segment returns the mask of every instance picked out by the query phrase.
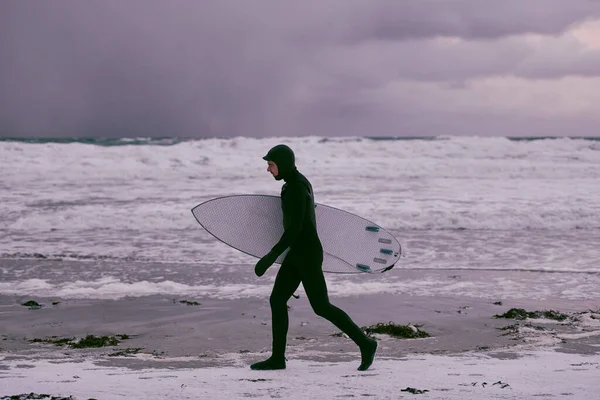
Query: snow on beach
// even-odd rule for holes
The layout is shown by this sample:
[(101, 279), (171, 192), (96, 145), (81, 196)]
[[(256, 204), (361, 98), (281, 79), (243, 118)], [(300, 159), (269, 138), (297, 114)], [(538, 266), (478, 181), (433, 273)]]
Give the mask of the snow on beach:
[(379, 359), (369, 371), (356, 372), (356, 362), (335, 363), (320, 361), (290, 360), (286, 371), (251, 372), (240, 356), (240, 366), (234, 367), (129, 369), (96, 364), (93, 360), (29, 361), (2, 361), (6, 369), (0, 372), (0, 393), (15, 394), (32, 392), (66, 396), (71, 395), (78, 399), (209, 399), (220, 400), (254, 398), (312, 399), (361, 398), (391, 399), (412, 398), (419, 393), (409, 389), (421, 390), (424, 395), (415, 398), (436, 399), (528, 399), (552, 397), (579, 400), (598, 400), (600, 391), (600, 357), (560, 353), (549, 350), (530, 351), (513, 359), (502, 359), (479, 354), (466, 354), (454, 356), (410, 355), (398, 360)]

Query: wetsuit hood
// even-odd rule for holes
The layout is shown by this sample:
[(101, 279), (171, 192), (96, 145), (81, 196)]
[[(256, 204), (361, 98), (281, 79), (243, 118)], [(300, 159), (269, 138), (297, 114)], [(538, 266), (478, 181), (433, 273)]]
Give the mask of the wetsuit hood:
[(282, 179), (286, 180), (294, 176), (296, 172), (295, 160), (295, 156), (291, 148), (285, 145), (281, 144), (270, 149), (268, 153), (263, 158), (264, 160), (269, 161), (273, 161), (277, 165), (278, 169), (278, 175), (274, 177), (277, 181)]

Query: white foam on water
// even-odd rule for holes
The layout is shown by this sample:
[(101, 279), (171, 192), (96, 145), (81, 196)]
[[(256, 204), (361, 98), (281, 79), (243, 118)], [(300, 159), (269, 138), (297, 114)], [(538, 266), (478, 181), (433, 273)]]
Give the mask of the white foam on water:
[(9, 142), (0, 142), (0, 160), (4, 173), (1, 183), (12, 190), (2, 195), (3, 205), (2, 212), (13, 229), (89, 228), (121, 226), (149, 228), (156, 225), (155, 215), (165, 227), (182, 227), (190, 220), (189, 207), (212, 196), (237, 193), (278, 193), (279, 184), (266, 173), (262, 156), (270, 146), (282, 140), (294, 147), (300, 168), (313, 180), (318, 200), (382, 220), (391, 228), (435, 228), (459, 227), (476, 229), (600, 227), (600, 189), (594, 183), (600, 176), (600, 151), (593, 149), (594, 142), (569, 139), (517, 142), (502, 138), (453, 138), (429, 141), (375, 141), (363, 139), (326, 140), (314, 138), (204, 140), (183, 142), (172, 146), (120, 146), (104, 147), (78, 143), (62, 144), (32, 144)]
[(68, 299), (119, 299), (127, 297), (139, 297), (155, 295), (174, 295), (178, 296), (187, 295), (210, 297), (222, 299), (236, 299), (250, 297), (267, 297), (271, 290), (265, 286), (246, 284), (206, 285), (188, 285), (167, 280), (159, 282), (144, 281), (131, 283), (126, 283), (111, 277), (90, 281), (79, 281), (56, 284), (51, 284), (44, 280), (34, 279), (19, 282), (5, 283), (0, 283), (0, 292), (4, 294), (25, 295), (34, 295), (42, 297), (58, 297)]
[(4, 357), (0, 362), (6, 369), (0, 370), (0, 392), (7, 395), (33, 392), (67, 396), (72, 395), (78, 399), (98, 398), (103, 399), (139, 398), (150, 399), (211, 399), (274, 398), (299, 399), (316, 398), (331, 399), (341, 397), (371, 397), (379, 399), (393, 399), (413, 397), (406, 389), (428, 390), (421, 397), (429, 399), (525, 399), (544, 397), (565, 397), (576, 400), (587, 400), (597, 398), (600, 384), (597, 378), (600, 371), (600, 356), (588, 356), (539, 350), (519, 354), (519, 359), (498, 359), (479, 354), (466, 354), (450, 356), (440, 356), (425, 354), (413, 355), (397, 360), (378, 358), (368, 372), (357, 372), (355, 362), (328, 362), (326, 355), (320, 361), (288, 360), (288, 369), (281, 371), (253, 371), (248, 368), (249, 359), (235, 355), (239, 360), (236, 366), (191, 368), (184, 366), (180, 367), (137, 369), (99, 365), (92, 359), (50, 361), (46, 360), (11, 360)]
[[(502, 299), (521, 299), (544, 300), (552, 298), (570, 300), (591, 300), (600, 298), (600, 276), (589, 276), (581, 275), (565, 282), (562, 274), (547, 274), (529, 279), (518, 276), (497, 276), (474, 280), (458, 280), (445, 277), (433, 277), (413, 278), (398, 276), (389, 279), (349, 278), (345, 276), (328, 276), (328, 292), (332, 298), (390, 294), (401, 294), (417, 296), (460, 296), (493, 300)], [(31, 279), (6, 282), (0, 282), (0, 293), (10, 295), (27, 295), (42, 298), (89, 299), (120, 299), (126, 297), (139, 297), (155, 295), (179, 296), (186, 295), (201, 298), (229, 299), (258, 298), (267, 298), (271, 292), (275, 274), (270, 273), (265, 278), (239, 283), (233, 283), (226, 280), (207, 280), (205, 284), (182, 283), (169, 280), (125, 282), (115, 277), (105, 277), (93, 280), (77, 280), (70, 282), (53, 282), (42, 279)], [(304, 290), (301, 285), (297, 292), (305, 296)]]

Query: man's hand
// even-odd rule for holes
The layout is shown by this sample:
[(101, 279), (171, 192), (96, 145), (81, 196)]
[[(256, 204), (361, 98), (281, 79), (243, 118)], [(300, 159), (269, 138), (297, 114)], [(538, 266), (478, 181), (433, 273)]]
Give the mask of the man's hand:
[(267, 270), (275, 261), (277, 257), (273, 256), (270, 252), (268, 254), (261, 258), (257, 263), (255, 267), (255, 272), (257, 276), (261, 277)]

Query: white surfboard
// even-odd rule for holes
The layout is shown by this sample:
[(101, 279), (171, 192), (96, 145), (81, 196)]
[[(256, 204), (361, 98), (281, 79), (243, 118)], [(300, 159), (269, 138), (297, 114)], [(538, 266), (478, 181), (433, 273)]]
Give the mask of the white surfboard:
[[(323, 271), (334, 273), (362, 273), (385, 272), (395, 265), (402, 253), (401, 245), (393, 235), (377, 224), (351, 213), (332, 207), (316, 203), (315, 208), (318, 235), (324, 249)], [(193, 208), (192, 213), (201, 226), (217, 239), (234, 248), (245, 253), (259, 258), (268, 253), (281, 237), (284, 231), (280, 197), (264, 195), (234, 195), (209, 200)], [(281, 263), (287, 253), (287, 249), (275, 262)]]

